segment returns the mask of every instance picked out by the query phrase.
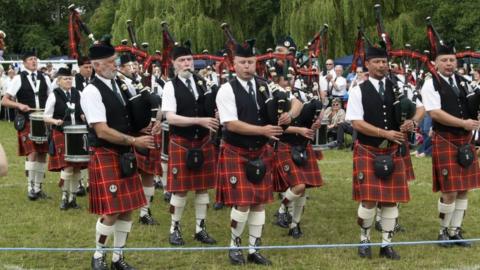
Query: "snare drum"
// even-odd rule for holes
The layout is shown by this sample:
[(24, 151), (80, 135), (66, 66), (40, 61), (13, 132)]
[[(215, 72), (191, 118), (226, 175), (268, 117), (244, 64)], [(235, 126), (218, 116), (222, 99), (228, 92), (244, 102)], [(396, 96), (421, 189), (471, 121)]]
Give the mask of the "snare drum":
[(161, 157), (162, 161), (168, 161), (168, 156), (169, 138), (169, 127), (168, 122), (164, 121), (161, 125), (162, 129), (162, 141), (161, 148), (162, 152), (161, 153)]
[(44, 114), (43, 110), (41, 111), (37, 111), (30, 113), (29, 118), (30, 124), (30, 128), (29, 139), (34, 142), (38, 143), (42, 143), (47, 141), (47, 130), (44, 121), (43, 114)]
[(65, 145), (65, 153), (64, 157), (65, 161), (72, 162), (89, 162), (88, 141), (88, 131), (86, 125), (70, 125), (64, 127)]

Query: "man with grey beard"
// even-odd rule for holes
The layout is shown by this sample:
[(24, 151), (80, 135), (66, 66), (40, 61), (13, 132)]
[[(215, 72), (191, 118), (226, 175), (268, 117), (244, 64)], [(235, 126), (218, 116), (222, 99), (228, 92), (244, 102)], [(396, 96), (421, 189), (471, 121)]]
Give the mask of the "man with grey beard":
[(213, 244), (217, 243), (206, 231), (205, 222), (209, 200), (208, 189), (215, 188), (215, 151), (214, 146), (210, 141), (210, 132), (216, 132), (219, 126), (219, 121), (212, 115), (208, 115), (205, 106), (206, 81), (196, 75), (192, 75), (193, 65), (193, 59), (190, 44), (186, 43), (182, 46), (176, 46), (172, 52), (173, 64), (176, 75), (173, 79), (165, 84), (162, 102), (162, 109), (169, 124), (169, 145), (168, 174), (166, 190), (172, 194), (170, 201), (171, 225), (169, 242), (173, 245), (185, 245), (180, 229), (180, 222), (186, 203), (188, 191), (195, 191), (195, 240), (205, 244)]

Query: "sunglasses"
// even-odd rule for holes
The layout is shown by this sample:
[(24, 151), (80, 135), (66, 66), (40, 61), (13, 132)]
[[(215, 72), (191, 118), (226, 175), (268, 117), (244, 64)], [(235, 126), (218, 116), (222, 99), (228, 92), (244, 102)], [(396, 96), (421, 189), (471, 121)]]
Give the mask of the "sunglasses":
[(332, 104), (332, 106), (339, 106), (341, 104)]

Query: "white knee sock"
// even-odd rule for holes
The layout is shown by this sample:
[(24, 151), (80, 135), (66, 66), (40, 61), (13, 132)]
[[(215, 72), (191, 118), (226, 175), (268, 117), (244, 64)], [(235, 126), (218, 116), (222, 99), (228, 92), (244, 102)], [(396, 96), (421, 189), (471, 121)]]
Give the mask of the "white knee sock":
[(181, 197), (175, 194), (172, 194), (170, 202), (171, 207), (170, 211), (171, 215), (171, 222), (170, 233), (173, 233), (176, 222), (180, 222), (180, 221), (182, 217), (183, 213), (186, 203), (187, 197)]
[(66, 169), (62, 169), (60, 173), (60, 177), (63, 181), (62, 192), (62, 200), (65, 199), (67, 199), (68, 201), (68, 195), (71, 194), (71, 184), (74, 180), (73, 170), (70, 169), (72, 168), (64, 168)]
[(438, 211), (440, 214), (440, 233), (443, 233), (443, 230), (449, 228), (455, 208), (455, 202), (448, 204), (442, 203), (439, 198), (438, 205)]
[(295, 227), (300, 223), (302, 214), (306, 203), (306, 195), (299, 197), (293, 204), (292, 223), (290, 224), (290, 228), (294, 228)]
[(208, 193), (202, 193), (200, 194), (196, 194), (195, 197), (195, 208), (196, 228), (196, 233), (197, 233), (203, 230), (203, 226), (202, 221), (206, 219), (208, 205), (209, 203), (209, 197)]
[(370, 233), (371, 227), (375, 218), (376, 208), (369, 209), (364, 207), (360, 202), (359, 207), (357, 212), (358, 218), (358, 222), (361, 227), (361, 235), (360, 237), (361, 241), (368, 240), (370, 240)]
[(237, 238), (241, 238), (241, 236), (244, 230), (247, 221), (249, 217), (249, 211), (245, 212), (242, 212), (238, 210), (234, 207), (232, 207), (230, 217), (231, 215), (231, 240), (230, 244), (231, 248), (236, 246), (235, 239)]
[[(114, 226), (115, 227), (114, 234), (114, 242), (113, 247), (116, 248), (124, 248), (125, 246), (128, 235), (130, 233), (132, 225), (132, 221), (117, 220)], [(114, 251), (112, 257), (112, 261), (114, 262), (118, 261), (121, 258), (123, 254), (123, 250), (119, 249)]]
[(147, 201), (147, 203), (145, 206), (141, 207), (140, 213), (140, 217), (142, 217), (148, 214), (148, 211), (150, 207), (150, 205), (153, 199), (153, 197), (155, 193), (155, 187), (149, 187), (143, 186), (143, 190)]
[(250, 211), (248, 219), (249, 229), (249, 254), (255, 253), (256, 251), (255, 247), (257, 246), (257, 239), (261, 239), (263, 226), (265, 223), (265, 211), (258, 212), (254, 211)]
[(36, 170), (36, 162), (30, 161), (25, 161), (25, 170), (27, 174), (27, 185), (29, 193), (32, 189), (33, 189), (35, 180)]
[(381, 224), (382, 228), (382, 247), (386, 246), (390, 244), (392, 239), (398, 213), (399, 212), (397, 206), (392, 207), (388, 207), (382, 206)]
[(42, 187), (42, 184), (44, 179), (46, 167), (46, 163), (42, 162), (36, 162), (35, 165), (35, 176), (34, 187), (34, 191), (37, 192), (41, 191)]
[(456, 230), (461, 227), (463, 222), (464, 214), (468, 206), (468, 199), (456, 199), (455, 204), (455, 209), (452, 215), (451, 222), (449, 228), (449, 235), (452, 236), (459, 232)]
[(168, 163), (162, 161), (161, 164), (162, 170), (162, 174), (161, 181), (163, 188), (164, 186), (164, 192), (165, 190), (167, 185), (168, 169)]
[(97, 251), (95, 251), (94, 256), (94, 258), (99, 258), (103, 256), (104, 256), (105, 252), (103, 248), (107, 247), (108, 239), (114, 232), (115, 228), (114, 225), (110, 226), (106, 225), (101, 222), (101, 218), (100, 217), (97, 221), (96, 226), (96, 235), (95, 239)]

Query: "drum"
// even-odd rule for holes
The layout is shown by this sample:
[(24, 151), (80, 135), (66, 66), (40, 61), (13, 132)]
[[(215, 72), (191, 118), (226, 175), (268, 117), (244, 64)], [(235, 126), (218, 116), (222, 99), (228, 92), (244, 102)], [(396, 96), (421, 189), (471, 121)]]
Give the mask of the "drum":
[(44, 122), (43, 115), (44, 114), (43, 110), (41, 111), (37, 111), (30, 113), (29, 118), (30, 124), (30, 128), (29, 139), (37, 143), (42, 143), (47, 141), (47, 129)]
[(325, 146), (327, 143), (327, 130), (328, 120), (322, 120), (320, 128), (316, 130), (315, 136), (314, 137), (314, 141), (312, 145), (314, 149), (323, 149), (327, 148)]
[(162, 149), (161, 157), (162, 161), (168, 161), (168, 155), (169, 137), (169, 127), (168, 122), (164, 121), (161, 125), (162, 129), (162, 140), (161, 151)]
[(72, 162), (89, 162), (88, 139), (88, 131), (86, 125), (70, 125), (64, 127), (65, 145), (65, 153), (64, 157), (65, 161)]

